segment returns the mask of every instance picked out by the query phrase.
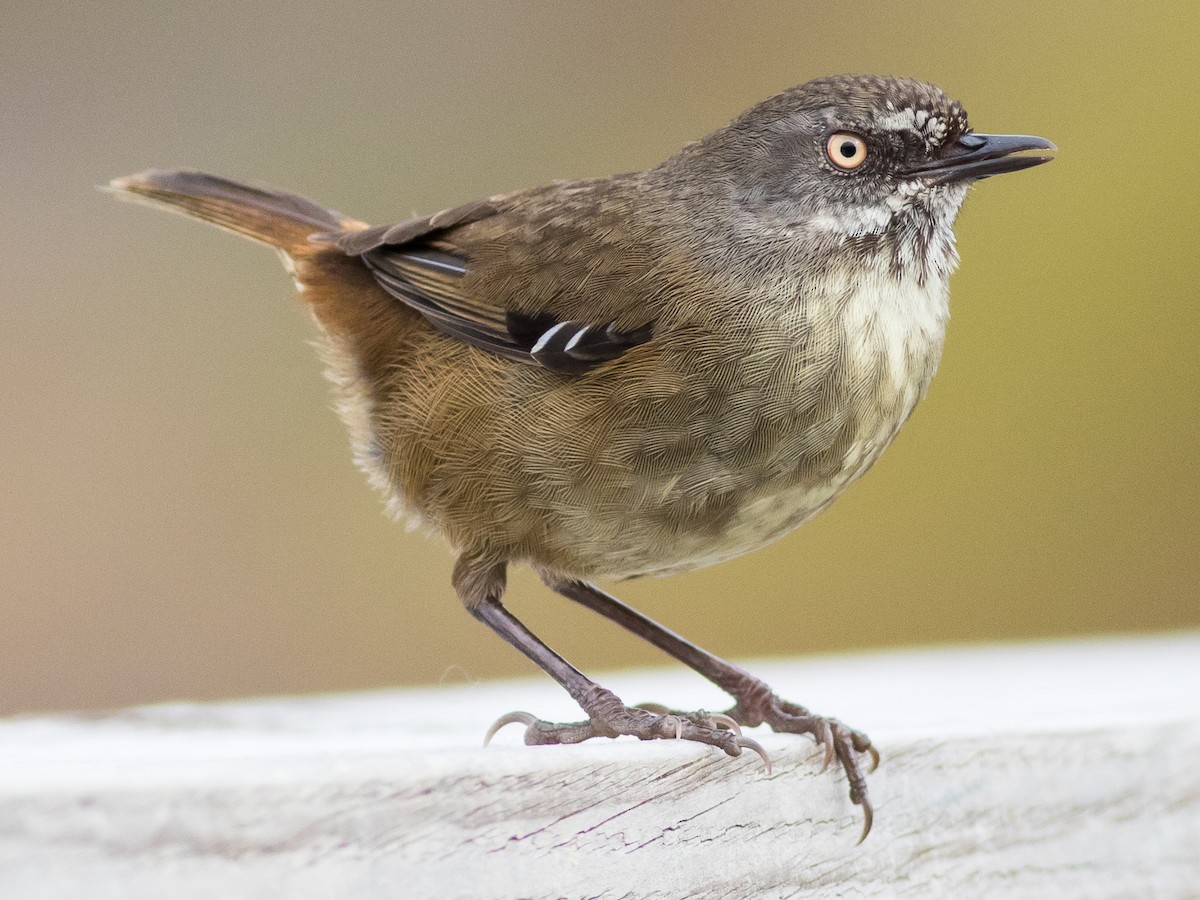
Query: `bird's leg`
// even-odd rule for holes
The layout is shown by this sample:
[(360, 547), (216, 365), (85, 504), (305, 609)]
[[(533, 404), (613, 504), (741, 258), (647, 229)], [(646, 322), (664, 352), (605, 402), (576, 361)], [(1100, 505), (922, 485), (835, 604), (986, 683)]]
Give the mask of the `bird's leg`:
[[(825, 767), (837, 759), (849, 782), (851, 801), (864, 808), (865, 822), (862, 838), (866, 836), (873, 820), (873, 810), (868, 798), (866, 779), (858, 755), (866, 753), (872, 761), (870, 772), (878, 765), (879, 755), (867, 736), (846, 726), (837, 720), (813, 714), (805, 707), (783, 700), (764, 682), (744, 670), (713, 655), (593, 585), (580, 581), (557, 578), (544, 570), (541, 575), (548, 586), (557, 592), (604, 616), (651, 643), (704, 676), (732, 696), (736, 702), (725, 714), (741, 725), (756, 726), (765, 723), (778, 732), (810, 734), (825, 751)], [(671, 711), (649, 703), (645, 708), (660, 712)]]
[(550, 723), (524, 712), (513, 712), (501, 717), (489, 730), (485, 744), (499, 728), (516, 721), (526, 725), (525, 743), (530, 745), (576, 743), (595, 737), (633, 736), (643, 740), (666, 738), (689, 740), (716, 746), (731, 756), (739, 756), (745, 747), (761, 755), (769, 770), (770, 760), (757, 742), (715, 725), (699, 716), (660, 714), (644, 709), (626, 706), (616, 695), (588, 678), (540, 640), (501, 604), (505, 580), (504, 562), (484, 562), (463, 556), (456, 567), (454, 578), (455, 587), (468, 610), (501, 637), (522, 652), (565, 688), (588, 716), (586, 721), (574, 723)]

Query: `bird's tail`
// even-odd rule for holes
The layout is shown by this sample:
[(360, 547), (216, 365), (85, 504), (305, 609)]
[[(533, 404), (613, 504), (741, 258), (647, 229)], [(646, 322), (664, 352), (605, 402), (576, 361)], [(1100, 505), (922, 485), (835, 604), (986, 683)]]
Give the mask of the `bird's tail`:
[(111, 181), (108, 187), (120, 197), (173, 211), (206, 222), (278, 249), (290, 257), (320, 247), (308, 241), (312, 234), (365, 228), (365, 224), (295, 195), (254, 186), (200, 172), (184, 170), (150, 170)]

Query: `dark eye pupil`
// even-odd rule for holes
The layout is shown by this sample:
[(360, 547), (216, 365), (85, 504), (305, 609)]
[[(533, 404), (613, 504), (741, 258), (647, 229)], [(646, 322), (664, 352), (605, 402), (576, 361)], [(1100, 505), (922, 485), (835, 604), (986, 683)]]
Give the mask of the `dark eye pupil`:
[(840, 154), (845, 158), (849, 159), (855, 156), (857, 152), (857, 145), (849, 141), (845, 141), (840, 145), (839, 150)]

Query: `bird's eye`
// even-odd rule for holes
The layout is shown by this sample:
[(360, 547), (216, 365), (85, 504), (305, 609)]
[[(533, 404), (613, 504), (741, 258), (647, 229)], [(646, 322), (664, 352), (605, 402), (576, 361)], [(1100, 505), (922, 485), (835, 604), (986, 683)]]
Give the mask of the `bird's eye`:
[(868, 154), (867, 142), (859, 135), (849, 132), (836, 132), (829, 137), (826, 146), (826, 151), (829, 158), (838, 168), (849, 171), (857, 168), (865, 162)]

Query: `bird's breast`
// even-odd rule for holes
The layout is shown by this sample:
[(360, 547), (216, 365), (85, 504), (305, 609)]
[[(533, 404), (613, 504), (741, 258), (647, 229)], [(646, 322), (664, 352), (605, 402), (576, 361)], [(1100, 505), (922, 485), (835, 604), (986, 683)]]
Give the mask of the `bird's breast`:
[(737, 386), (737, 400), (698, 405), (705, 433), (702, 449), (674, 472), (664, 493), (658, 540), (650, 540), (644, 571), (665, 572), (693, 568), (731, 558), (775, 540), (818, 513), (878, 459), (926, 391), (939, 361), (948, 313), (946, 282), (902, 278), (885, 269), (833, 271), (800, 294), (777, 298), (774, 311), (769, 303), (728, 375), (708, 372), (709, 385), (723, 378)]
[(845, 342), (845, 380), (849, 407), (857, 426), (855, 439), (844, 458), (844, 472), (851, 481), (870, 466), (895, 435), (926, 392), (940, 360), (948, 314), (948, 285), (944, 278), (924, 281), (875, 269), (860, 273), (857, 278), (835, 276), (829, 286), (831, 294), (840, 298), (840, 323)]

